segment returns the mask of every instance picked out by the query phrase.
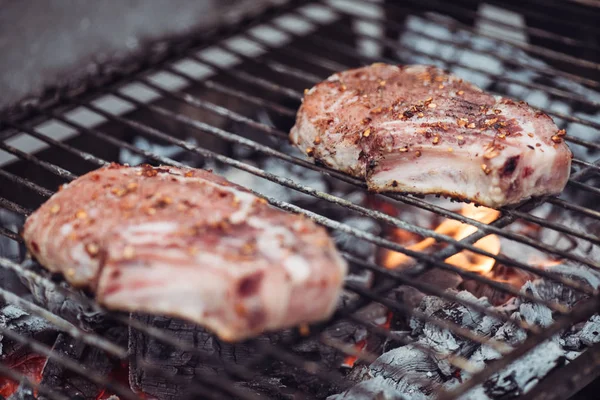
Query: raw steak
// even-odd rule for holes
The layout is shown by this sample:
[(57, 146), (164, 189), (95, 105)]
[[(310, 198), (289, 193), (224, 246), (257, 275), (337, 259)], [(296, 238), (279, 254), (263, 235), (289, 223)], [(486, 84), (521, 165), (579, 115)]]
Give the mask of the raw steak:
[(29, 250), (50, 271), (63, 273), (68, 281), (77, 287), (88, 287), (95, 291), (98, 301), (110, 308), (178, 316), (198, 323), (214, 331), (224, 340), (240, 340), (263, 332), (327, 318), (335, 308), (347, 267), (324, 229), (302, 216), (289, 214), (276, 209), (246, 190), (208, 171), (149, 166), (131, 167), (113, 164), (87, 174), (65, 186), (27, 219), (23, 234)]
[(487, 94), (477, 87), (433, 66), (395, 66), (383, 64), (372, 65), (335, 74), (307, 91), (290, 136), (292, 142), (316, 161), (354, 176), (366, 179), (369, 189), (378, 192), (389, 191), (422, 194), (439, 194), (472, 201), (492, 207), (518, 203), (530, 197), (560, 193), (568, 180), (572, 155), (563, 139), (565, 132), (557, 127), (549, 116), (532, 108), (525, 103)]

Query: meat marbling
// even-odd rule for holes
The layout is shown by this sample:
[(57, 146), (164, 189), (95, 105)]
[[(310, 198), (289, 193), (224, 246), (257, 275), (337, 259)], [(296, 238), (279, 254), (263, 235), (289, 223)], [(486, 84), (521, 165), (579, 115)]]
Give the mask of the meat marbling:
[(27, 219), (23, 234), (29, 250), (50, 271), (62, 273), (74, 286), (91, 288), (100, 302), (109, 308), (171, 315), (197, 322), (215, 332), (224, 340), (240, 340), (262, 332), (327, 318), (335, 308), (347, 267), (324, 229), (306, 218), (277, 210), (248, 191), (208, 171), (167, 167), (130, 167), (113, 164), (82, 176), (61, 189)]
[(395, 66), (383, 64), (372, 65), (335, 74), (307, 91), (290, 134), (291, 141), (316, 161), (354, 176), (365, 179), (370, 190), (406, 192), (420, 194), (441, 194), (493, 207), (517, 203), (534, 196), (560, 193), (568, 180), (572, 155), (564, 141), (565, 130), (559, 130), (550, 117), (525, 103), (487, 94), (472, 84), (432, 66)]

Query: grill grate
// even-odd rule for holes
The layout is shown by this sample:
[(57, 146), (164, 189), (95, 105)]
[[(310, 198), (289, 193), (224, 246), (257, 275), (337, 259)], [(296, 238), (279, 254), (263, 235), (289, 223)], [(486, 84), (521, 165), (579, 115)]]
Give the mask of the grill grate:
[[(332, 230), (339, 231), (384, 248), (406, 254), (418, 261), (415, 267), (401, 273), (343, 252), (350, 264), (372, 272), (383, 282), (370, 290), (349, 281), (345, 288), (359, 297), (338, 311), (329, 322), (312, 325), (308, 335), (298, 331), (274, 345), (255, 340), (249, 342), (259, 352), (243, 365), (223, 364), (228, 377), (215, 378), (197, 369), (191, 391), (206, 398), (259, 398), (257, 394), (232, 384), (236, 380), (252, 380), (255, 368), (273, 359), (315, 375), (324, 383), (334, 383), (345, 389), (351, 384), (340, 374), (287, 349), (312, 337), (343, 353), (371, 363), (378, 355), (363, 351), (322, 333), (335, 321), (349, 320), (368, 329), (373, 334), (408, 344), (406, 339), (354, 314), (357, 310), (374, 301), (394, 312), (422, 320), (472, 341), (492, 348), (505, 355), (441, 398), (455, 397), (481, 383), (543, 341), (595, 313), (600, 303), (597, 290), (580, 282), (505, 255), (494, 255), (473, 245), (489, 233), (598, 270), (600, 261), (505, 229), (519, 220), (562, 233), (592, 244), (600, 244), (598, 235), (538, 217), (530, 213), (542, 204), (577, 215), (600, 220), (600, 211), (564, 198), (548, 198), (529, 201), (517, 208), (505, 207), (497, 221), (487, 225), (424, 199), (401, 194), (375, 195), (384, 202), (397, 202), (475, 226), (478, 230), (462, 241), (364, 206), (202, 146), (184, 140), (162, 125), (182, 127), (252, 150), (257, 154), (320, 173), (330, 178), (364, 190), (364, 182), (310, 162), (281, 149), (288, 136), (281, 128), (188, 92), (189, 87), (208, 89), (252, 107), (267, 110), (282, 118), (291, 118), (302, 96), (300, 89), (327, 77), (330, 73), (366, 62), (406, 62), (400, 52), (426, 58), (446, 67), (459, 67), (468, 73), (484, 75), (493, 82), (488, 89), (494, 93), (507, 95), (500, 83), (518, 86), (526, 92), (540, 92), (571, 106), (572, 115), (551, 107), (541, 107), (563, 127), (572, 124), (589, 129), (594, 135), (566, 136), (571, 146), (579, 149), (573, 163), (577, 170), (570, 176), (569, 189), (594, 197), (600, 190), (589, 181), (600, 171), (600, 160), (583, 160), (583, 155), (600, 150), (600, 143), (592, 139), (600, 129), (600, 124), (579, 110), (598, 109), (600, 103), (583, 94), (555, 86), (551, 78), (559, 77), (597, 90), (600, 83), (581, 74), (575, 74), (475, 46), (472, 42), (421, 31), (415, 33), (439, 46), (449, 46), (454, 54), (450, 57), (409, 47), (397, 41), (340, 24), (336, 26), (337, 34), (310, 40), (307, 50), (306, 33), (298, 34), (297, 26), (280, 22), (291, 15), (298, 24), (323, 30), (332, 19), (350, 19), (378, 26), (399, 35), (407, 26), (388, 18), (367, 13), (371, 10), (384, 10), (392, 15), (411, 13), (412, 9), (349, 0), (318, 2), (310, 8), (283, 8), (271, 15), (248, 22), (245, 30), (237, 34), (256, 51), (241, 50), (226, 34), (199, 45), (184, 42), (172, 56), (140, 72), (118, 79), (78, 96), (68, 96), (49, 107), (32, 107), (27, 118), (2, 120), (6, 128), (0, 148), (24, 165), (42, 171), (37, 178), (9, 166), (0, 170), (2, 181), (36, 196), (38, 203), (52, 194), (51, 183), (73, 180), (82, 172), (114, 160), (70, 140), (64, 141), (51, 137), (40, 129), (39, 121), (54, 121), (82, 136), (143, 157), (155, 163), (184, 167), (184, 162), (135, 145), (101, 125), (87, 126), (72, 115), (84, 111), (114, 126), (120, 126), (159, 143), (165, 143), (206, 160), (212, 160), (313, 197), (321, 203), (343, 208), (384, 224), (449, 244), (434, 255), (411, 250), (397, 243), (269, 195), (256, 193), (278, 208), (304, 214)], [(427, 315), (385, 295), (401, 283), (503, 321), (511, 321), (529, 333), (528, 339), (515, 349), (449, 321)], [(448, 271), (553, 310), (558, 317), (553, 325), (543, 330), (420, 281), (422, 274), (434, 268)], [(494, 259), (499, 263), (535, 274), (592, 297), (572, 310), (556, 302), (546, 302), (506, 284), (446, 263), (445, 259), (465, 249)], [(0, 257), (0, 265), (106, 315), (116, 323), (131, 327), (174, 347), (210, 359), (210, 355), (157, 329), (118, 313), (105, 312), (87, 298), (19, 264)], [(419, 17), (452, 30), (490, 39), (528, 53), (597, 73), (600, 64), (534, 45), (493, 37), (460, 22), (427, 12)], [(1, 298), (47, 320), (71, 336), (124, 361), (128, 351), (92, 332), (84, 331), (64, 319), (2, 288)], [(0, 333), (31, 348), (125, 398), (137, 398), (128, 389), (82, 369), (78, 363), (40, 344), (1, 327)], [(530, 81), (512, 77), (508, 66), (497, 73), (484, 67), (465, 64), (455, 53), (469, 50), (511, 67), (537, 73), (545, 79)], [(66, 162), (21, 150), (9, 142), (19, 134), (31, 137), (87, 166), (70, 169)], [(226, 129), (179, 111), (174, 105), (200, 109), (236, 124), (238, 129)], [(527, 29), (527, 33), (598, 53), (598, 46), (537, 29)], [(460, 19), (474, 16), (468, 7), (428, 0), (426, 7)], [(0, 189), (0, 207), (23, 216), (31, 214), (30, 204), (21, 204), (8, 190)], [(389, 51), (385, 56), (369, 56), (335, 36), (368, 41)], [(105, 106), (116, 102), (147, 113), (164, 122), (158, 128), (133, 116)], [(291, 45), (277, 47), (253, 29), (257, 24), (290, 39)], [(475, 366), (462, 356), (451, 356), (448, 363), (461, 370), (475, 372)], [(234, 58), (243, 67), (234, 67), (211, 57), (207, 49), (215, 50), (226, 59)], [(176, 90), (155, 77), (163, 73), (185, 84)], [(0, 363), (0, 373), (21, 380), (22, 376)], [(22, 240), (13, 232), (2, 227), (0, 234), (18, 242)], [(168, 373), (140, 359), (139, 363), (159, 374)], [(432, 348), (412, 343), (428, 354), (442, 357)], [(255, 140), (243, 134), (249, 129), (264, 135)], [(332, 18), (326, 22), (316, 16), (316, 10)], [(513, 24), (485, 19), (507, 29)], [(65, 398), (59, 394), (46, 390), (48, 398)], [(209, 69), (212, 75), (198, 76), (197, 71)], [(41, 392), (46, 388), (31, 384)], [(191, 63), (196, 69), (182, 68)], [(49, 181), (38, 177), (53, 176)], [(161, 104), (147, 99), (161, 99)], [(176, 375), (166, 377), (176, 381)]]

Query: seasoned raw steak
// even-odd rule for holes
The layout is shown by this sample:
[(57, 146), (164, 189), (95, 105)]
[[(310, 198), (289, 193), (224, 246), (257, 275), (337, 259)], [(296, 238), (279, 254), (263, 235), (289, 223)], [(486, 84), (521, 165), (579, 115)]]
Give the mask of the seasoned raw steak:
[(240, 340), (261, 332), (327, 318), (334, 309), (347, 268), (324, 229), (304, 217), (281, 212), (246, 190), (204, 170), (144, 166), (130, 167), (113, 164), (83, 176), (64, 187), (27, 219), (23, 235), (30, 251), (49, 270), (62, 273), (75, 286), (92, 288), (101, 303), (112, 309), (158, 313), (186, 318), (204, 325), (226, 340)]
[(328, 166), (367, 180), (368, 188), (374, 191), (394, 191), (427, 194), (439, 194), (470, 200), (493, 207), (516, 203), (533, 196), (561, 193), (570, 175), (571, 152), (563, 140), (565, 132), (558, 129), (549, 116), (532, 108), (525, 103), (490, 95), (471, 84), (432, 66), (395, 66), (383, 64), (374, 64), (367, 67), (337, 73), (307, 91), (290, 136), (293, 143), (310, 156)]

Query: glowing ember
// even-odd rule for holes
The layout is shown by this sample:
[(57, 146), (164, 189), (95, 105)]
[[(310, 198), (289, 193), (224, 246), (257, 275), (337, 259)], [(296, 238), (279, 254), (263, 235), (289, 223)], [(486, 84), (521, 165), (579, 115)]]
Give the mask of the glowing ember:
[[(493, 258), (487, 257), (468, 251), (463, 251), (444, 260), (448, 263), (463, 269), (484, 274), (490, 273), (495, 263)], [(476, 227), (456, 220), (448, 219), (442, 222), (435, 230), (436, 233), (447, 235), (459, 241), (477, 231)], [(491, 223), (499, 217), (500, 213), (499, 211), (484, 207), (475, 207), (474, 205), (468, 204), (463, 207), (460, 213), (465, 216), (487, 224)], [(386, 267), (392, 269), (401, 267), (407, 264), (412, 258), (400, 253), (391, 251), (386, 253), (383, 263)], [(488, 235), (475, 243), (474, 246), (494, 254), (500, 253), (500, 239), (495, 235)], [(416, 251), (424, 251), (436, 244), (436, 240), (432, 238), (427, 238), (407, 248)]]
[[(342, 367), (351, 368), (352, 368), (358, 359), (358, 356), (350, 355), (345, 358), (342, 364)], [(362, 340), (358, 342), (355, 345), (357, 352), (361, 351), (365, 348), (366, 344), (366, 340)]]
[[(343, 367), (348, 368), (352, 368), (355, 364), (358, 359), (358, 355), (350, 355), (345, 358), (341, 365)], [(393, 313), (389, 310), (387, 313), (386, 321), (378, 325), (386, 330), (390, 330), (393, 317)], [(367, 344), (367, 340), (365, 339), (360, 341), (355, 344), (356, 352), (359, 353), (365, 348)]]
[[(43, 357), (36, 354), (30, 354), (20, 359), (15, 363), (11, 365), (11, 369), (26, 376), (35, 383), (40, 383), (42, 376), (42, 372), (46, 362), (46, 357)], [(7, 398), (15, 392), (20, 383), (9, 378), (0, 376), (0, 395)]]

